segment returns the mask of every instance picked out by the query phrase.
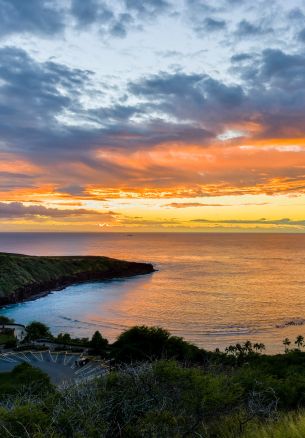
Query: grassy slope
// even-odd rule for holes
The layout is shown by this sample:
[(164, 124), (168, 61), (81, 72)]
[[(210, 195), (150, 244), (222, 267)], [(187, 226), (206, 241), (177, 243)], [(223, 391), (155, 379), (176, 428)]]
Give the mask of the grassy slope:
[(305, 416), (302, 412), (300, 413), (294, 413), (287, 415), (283, 417), (277, 422), (272, 422), (268, 425), (264, 426), (257, 426), (257, 428), (249, 427), (243, 438), (301, 438), (305, 437)]
[[(125, 276), (151, 272), (153, 269), (151, 265), (122, 261), (105, 257), (85, 256), (46, 257), (38, 256), (32, 256), (4, 253), (0, 253), (0, 298), (7, 297), (12, 294), (25, 288), (29, 288), (33, 285), (55, 282), (60, 282), (61, 279), (81, 280), (89, 279), (108, 278), (119, 276)], [(82, 278), (83, 273), (86, 278)]]

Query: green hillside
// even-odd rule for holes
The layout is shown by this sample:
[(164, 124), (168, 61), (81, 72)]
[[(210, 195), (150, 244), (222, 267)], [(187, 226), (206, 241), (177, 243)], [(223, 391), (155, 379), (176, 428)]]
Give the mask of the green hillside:
[(130, 276), (149, 273), (154, 270), (151, 264), (122, 261), (105, 257), (91, 256), (33, 256), (5, 253), (0, 253), (0, 304), (15, 302), (39, 293), (46, 292), (51, 289), (56, 289), (74, 283)]

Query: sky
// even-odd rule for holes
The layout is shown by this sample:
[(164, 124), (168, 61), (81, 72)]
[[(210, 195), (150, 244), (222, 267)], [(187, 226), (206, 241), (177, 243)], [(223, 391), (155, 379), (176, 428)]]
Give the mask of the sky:
[(0, 231), (183, 232), (305, 232), (305, 1), (219, 0), (0, 0)]

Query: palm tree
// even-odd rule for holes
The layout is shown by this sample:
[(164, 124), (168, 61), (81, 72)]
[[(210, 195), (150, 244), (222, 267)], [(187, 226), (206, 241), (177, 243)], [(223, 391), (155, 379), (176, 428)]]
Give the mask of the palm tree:
[(236, 347), (232, 345), (229, 345), (231, 346), (225, 348), (225, 352), (228, 354), (230, 354), (234, 355), (236, 351)]
[(288, 348), (291, 343), (291, 341), (287, 338), (286, 337), (283, 341), (283, 345), (285, 346), (285, 353), (286, 353), (288, 352)]
[(252, 345), (251, 341), (247, 340), (244, 344), (243, 346), (246, 352), (247, 351), (248, 353), (252, 352)]
[(265, 345), (262, 343), (254, 343), (253, 345), (253, 349), (258, 353), (263, 352), (261, 351), (265, 350)]
[(304, 337), (302, 335), (298, 335), (295, 341), (296, 346), (297, 344), (298, 349), (301, 349), (299, 348), (303, 345)]

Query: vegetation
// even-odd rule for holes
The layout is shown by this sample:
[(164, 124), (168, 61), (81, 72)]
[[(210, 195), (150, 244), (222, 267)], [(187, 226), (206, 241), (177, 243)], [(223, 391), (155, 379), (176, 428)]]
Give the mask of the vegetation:
[(72, 338), (70, 334), (68, 333), (60, 333), (57, 337), (53, 337), (52, 340), (57, 343), (66, 346), (73, 346), (88, 347), (90, 346), (90, 342), (89, 338)]
[(39, 339), (44, 338), (50, 338), (51, 340), (52, 336), (49, 327), (47, 326), (43, 323), (37, 321), (33, 321), (26, 327), (27, 331), (26, 341), (30, 341)]
[(30, 392), (31, 396), (43, 396), (50, 392), (54, 392), (54, 388), (51, 384), (48, 376), (38, 369), (32, 367), (26, 363), (17, 365), (13, 371), (8, 373), (0, 373), (0, 395), (2, 403), (10, 397), (14, 395), (19, 396)]
[(296, 413), (283, 416), (276, 422), (272, 421), (263, 426), (259, 424), (254, 425), (251, 430), (248, 430), (246, 435), (243, 436), (243, 438), (301, 438), (305, 437), (305, 413), (301, 412)]
[(76, 256), (54, 257), (50, 256), (46, 257), (42, 256), (38, 257), (6, 253), (0, 253), (0, 303), (14, 302), (37, 293), (45, 292), (53, 288), (59, 287), (76, 282), (95, 280), (100, 280), (108, 278), (121, 277), (148, 273), (153, 271), (153, 267), (149, 264), (121, 261), (105, 257), (89, 256)]
[(6, 348), (13, 348), (17, 346), (17, 341), (14, 335), (12, 334), (0, 334), (0, 344), (4, 346)]
[[(121, 334), (115, 343), (111, 344), (97, 331), (90, 341), (86, 340), (89, 349), (113, 362), (112, 371), (96, 380), (63, 388), (54, 388), (43, 373), (26, 365), (18, 366), (12, 373), (0, 374), (0, 436), (7, 437), (15, 436), (40, 438), (123, 437), (130, 438), (153, 437), (252, 438), (295, 438), (305, 436), (305, 354), (301, 349), (303, 342), (300, 337), (290, 343), (284, 342), (286, 353), (272, 356), (264, 354), (264, 345), (247, 342), (230, 346), (224, 351), (208, 352), (174, 336), (162, 328), (141, 326), (130, 329)], [(62, 334), (57, 337), (68, 343), (73, 341), (68, 334)], [(287, 345), (294, 347), (289, 351)]]
[(14, 331), (10, 329), (1, 329), (0, 338), (0, 345), (5, 345), (3, 344), (11, 343), (14, 341), (15, 341)]
[(112, 354), (115, 359), (119, 361), (128, 362), (154, 360), (163, 358), (168, 358), (186, 361), (204, 360), (205, 352), (197, 347), (183, 340), (182, 338), (170, 335), (168, 331), (159, 327), (136, 326), (122, 333), (117, 340), (112, 346)]
[[(17, 343), (15, 338), (13, 329), (7, 328), (2, 329), (1, 327), (0, 338), (0, 345), (4, 346), (6, 348), (11, 348), (15, 347)], [(9, 318), (5, 316), (0, 316), (0, 326), (3, 324), (13, 324), (14, 320)]]
[(90, 346), (90, 353), (96, 355), (105, 355), (108, 344), (108, 340), (104, 338), (103, 337), (99, 331), (96, 331), (93, 335), (91, 340), (89, 344)]
[(0, 325), (3, 324), (13, 324), (14, 322), (14, 320), (7, 317), (3, 315), (0, 315)]

